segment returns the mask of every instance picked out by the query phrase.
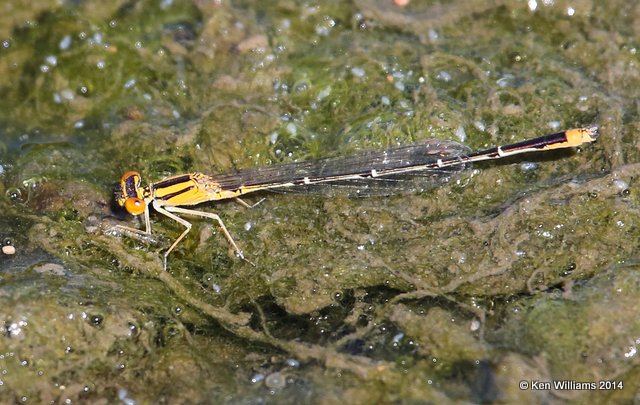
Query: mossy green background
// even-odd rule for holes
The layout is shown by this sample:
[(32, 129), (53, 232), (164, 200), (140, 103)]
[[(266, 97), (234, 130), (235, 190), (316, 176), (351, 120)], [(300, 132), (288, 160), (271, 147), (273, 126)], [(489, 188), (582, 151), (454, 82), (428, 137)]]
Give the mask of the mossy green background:
[[(412, 1), (405, 8), (388, 1), (201, 1), (29, 2), (14, 0), (0, 5), (0, 242), (16, 247), (16, 255), (0, 255), (0, 403), (345, 403), (456, 403), (460, 402), (551, 403), (631, 402), (640, 396), (637, 347), (640, 343), (638, 254), (640, 210), (637, 191), (640, 69), (640, 5), (624, 1)], [(394, 146), (429, 138), (454, 139), (476, 149), (594, 123), (601, 127), (599, 142), (579, 149), (477, 165), (457, 180), (431, 190), (389, 197), (351, 198), (343, 195), (267, 194), (246, 197), (249, 203), (266, 200), (249, 211), (228, 201), (198, 207), (219, 213), (254, 266), (235, 258), (215, 224), (196, 219), (191, 233), (170, 257), (169, 272), (162, 272), (161, 253), (182, 230), (179, 224), (153, 214), (154, 240), (133, 240), (113, 232), (115, 224), (143, 225), (114, 207), (113, 190), (123, 171), (138, 170), (147, 182), (190, 170), (214, 174), (251, 167)], [(622, 381), (622, 389), (591, 392), (518, 389), (520, 381)]]

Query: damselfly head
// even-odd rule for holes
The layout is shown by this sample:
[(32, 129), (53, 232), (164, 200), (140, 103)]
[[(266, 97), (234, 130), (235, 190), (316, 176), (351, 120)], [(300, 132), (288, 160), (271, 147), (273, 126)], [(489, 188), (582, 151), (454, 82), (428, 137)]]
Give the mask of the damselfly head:
[(145, 212), (146, 208), (146, 204), (143, 196), (143, 192), (140, 188), (141, 182), (141, 177), (139, 173), (134, 171), (128, 171), (122, 177), (120, 183), (120, 189), (116, 197), (118, 205), (124, 208), (128, 212), (133, 215), (139, 215)]
[(124, 200), (123, 206), (127, 212), (133, 215), (139, 215), (145, 212), (146, 208), (146, 203), (142, 200), (135, 197), (131, 197)]

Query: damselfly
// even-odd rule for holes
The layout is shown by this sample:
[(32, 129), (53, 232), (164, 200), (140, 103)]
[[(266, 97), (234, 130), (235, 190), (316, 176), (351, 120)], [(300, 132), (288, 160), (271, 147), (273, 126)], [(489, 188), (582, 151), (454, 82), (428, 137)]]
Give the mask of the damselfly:
[(375, 152), (365, 152), (350, 156), (328, 158), (312, 161), (298, 162), (254, 168), (227, 175), (210, 176), (202, 173), (176, 175), (142, 187), (140, 174), (131, 170), (122, 176), (116, 202), (132, 215), (144, 215), (145, 230), (118, 226), (123, 229), (144, 235), (151, 235), (149, 207), (181, 224), (186, 228), (164, 254), (163, 263), (166, 271), (168, 256), (189, 232), (192, 224), (177, 214), (205, 217), (217, 221), (224, 235), (239, 257), (247, 261), (218, 214), (182, 208), (210, 201), (234, 199), (245, 206), (250, 206), (239, 197), (252, 192), (322, 184), (346, 184), (365, 180), (394, 179), (401, 176), (427, 173), (435, 177), (450, 176), (453, 170), (462, 168), (468, 163), (502, 158), (519, 154), (574, 147), (595, 141), (599, 135), (597, 125), (583, 128), (572, 129), (512, 144), (466, 153), (466, 147), (453, 141), (429, 140), (414, 144)]

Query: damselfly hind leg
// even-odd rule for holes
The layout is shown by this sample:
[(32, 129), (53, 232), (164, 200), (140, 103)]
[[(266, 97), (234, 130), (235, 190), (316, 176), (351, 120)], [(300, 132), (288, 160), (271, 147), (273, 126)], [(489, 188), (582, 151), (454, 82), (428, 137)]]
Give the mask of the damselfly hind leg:
[(237, 256), (254, 266), (256, 265), (245, 257), (242, 251), (237, 245), (222, 220), (217, 214), (188, 209), (172, 206), (168, 206), (164, 207), (154, 201), (154, 209), (158, 212), (180, 223), (186, 228), (180, 236), (176, 239), (165, 253), (164, 256), (164, 270), (167, 271), (167, 260), (169, 255), (179, 243), (189, 232), (191, 230), (192, 224), (183, 218), (174, 213), (177, 213), (202, 217), (212, 219), (217, 221), (224, 235), (235, 251)]
[(238, 197), (237, 196), (234, 200), (241, 205), (246, 208), (250, 209), (254, 208), (267, 199), (265, 198), (263, 198), (253, 204), (250, 204)]

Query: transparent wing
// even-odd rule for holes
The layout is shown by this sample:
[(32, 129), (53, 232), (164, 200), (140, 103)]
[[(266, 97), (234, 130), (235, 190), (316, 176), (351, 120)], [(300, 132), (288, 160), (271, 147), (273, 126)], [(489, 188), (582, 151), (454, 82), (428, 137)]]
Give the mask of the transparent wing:
[[(348, 156), (330, 157), (311, 161), (297, 162), (253, 168), (227, 175), (213, 176), (212, 179), (224, 189), (250, 188), (277, 191), (309, 192), (325, 194), (343, 194), (355, 196), (387, 195), (401, 193), (422, 191), (448, 182), (469, 165), (462, 164), (439, 169), (436, 164), (439, 159), (463, 156), (470, 150), (462, 144), (452, 141), (430, 139), (419, 143), (380, 151), (367, 151)], [(376, 175), (372, 176), (372, 170)]]

